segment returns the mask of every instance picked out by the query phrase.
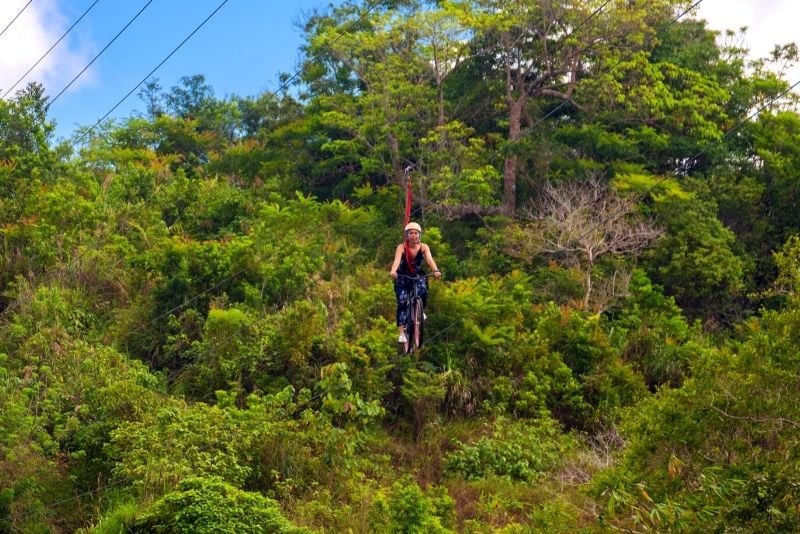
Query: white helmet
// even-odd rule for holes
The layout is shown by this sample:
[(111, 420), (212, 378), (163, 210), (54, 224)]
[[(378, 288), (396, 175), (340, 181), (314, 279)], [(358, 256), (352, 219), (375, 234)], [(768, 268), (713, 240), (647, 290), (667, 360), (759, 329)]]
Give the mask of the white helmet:
[(415, 230), (419, 233), (421, 234), (422, 233), (422, 229), (420, 225), (418, 223), (414, 222), (410, 222), (404, 227), (404, 232), (407, 232), (411, 230)]

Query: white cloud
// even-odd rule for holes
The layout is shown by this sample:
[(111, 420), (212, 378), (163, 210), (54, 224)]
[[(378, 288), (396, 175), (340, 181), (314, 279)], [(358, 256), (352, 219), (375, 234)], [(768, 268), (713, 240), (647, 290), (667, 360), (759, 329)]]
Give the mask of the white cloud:
[[(722, 32), (729, 30), (738, 31), (742, 26), (747, 28), (742, 45), (750, 50), (751, 59), (767, 57), (775, 45), (782, 45), (792, 42), (800, 44), (800, 33), (797, 29), (797, 22), (800, 18), (800, 2), (796, 0), (703, 0), (698, 8), (697, 17), (706, 20), (709, 28)], [(796, 66), (786, 73), (786, 78), (790, 85), (800, 80), (800, 67)]]
[[(0, 38), (0, 95), (5, 94), (54, 44), (74, 21), (66, 19), (56, 0), (35, 0), (26, 8)], [(13, 90), (13, 93), (24, 87), (29, 81), (37, 81), (43, 84), (50, 95), (60, 90), (88, 63), (89, 53), (86, 47), (80, 44), (81, 39), (71, 33), (60, 42)], [(22, 9), (28, 0), (1, 0), (0, 5), (0, 32)], [(90, 80), (88, 70), (76, 83), (85, 83)]]

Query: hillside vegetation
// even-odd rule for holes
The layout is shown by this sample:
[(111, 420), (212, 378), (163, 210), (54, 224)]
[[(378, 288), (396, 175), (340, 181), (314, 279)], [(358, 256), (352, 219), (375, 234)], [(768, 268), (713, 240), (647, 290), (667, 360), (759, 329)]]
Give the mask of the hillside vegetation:
[[(32, 83), (0, 107), (0, 532), (351, 532), (358, 533), (791, 532), (800, 530), (800, 298), (800, 114), (781, 68), (798, 60), (795, 45), (777, 46), (770, 58), (749, 62), (746, 50), (723, 44), (678, 1), (408, 0), (371, 4), (355, 1), (307, 17), (300, 74), (278, 94), (217, 97), (202, 75), (188, 76), (169, 89), (152, 80), (140, 90), (141, 114), (83, 129), (68, 141), (54, 141), (43, 88)], [(398, 353), (394, 295), (388, 270), (402, 233), (405, 177), (414, 183), (414, 213), (445, 277), (430, 284), (426, 347), (412, 356)]]

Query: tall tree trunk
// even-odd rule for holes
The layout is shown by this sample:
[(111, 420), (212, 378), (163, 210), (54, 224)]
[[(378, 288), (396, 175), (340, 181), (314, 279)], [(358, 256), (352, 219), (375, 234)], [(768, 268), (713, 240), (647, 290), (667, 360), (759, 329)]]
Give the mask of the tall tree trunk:
[[(505, 157), (504, 168), (503, 191), (503, 204), (504, 212), (509, 216), (513, 214), (516, 206), (516, 193), (518, 160), (516, 155), (510, 154)], [(510, 95), (508, 99), (509, 105), (509, 129), (508, 140), (510, 145), (516, 143), (520, 136), (522, 115), (525, 104), (525, 97), (523, 93), (519, 98), (514, 99)]]
[(397, 184), (403, 185), (404, 171), (400, 155), (399, 144), (396, 137), (391, 133), (387, 133), (387, 140), (390, 153), (392, 172), (394, 179)]
[(503, 213), (509, 216), (513, 215), (516, 203), (516, 180), (517, 158), (516, 156), (511, 155), (506, 157), (504, 164), (503, 197)]
[(443, 90), (443, 85), (441, 81), (437, 79), (437, 89), (438, 109), (437, 126), (443, 127), (445, 123), (445, 102)]

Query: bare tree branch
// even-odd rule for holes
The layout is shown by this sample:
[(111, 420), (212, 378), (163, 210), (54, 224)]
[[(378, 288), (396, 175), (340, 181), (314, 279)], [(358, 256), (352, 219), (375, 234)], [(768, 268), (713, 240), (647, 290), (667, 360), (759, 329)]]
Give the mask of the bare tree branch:
[[(524, 212), (530, 222), (522, 228), (519, 233), (509, 239), (509, 253), (520, 257), (542, 255), (549, 255), (567, 265), (580, 267), (584, 275), (585, 291), (582, 305), (587, 309), (593, 296), (593, 269), (597, 261), (604, 256), (634, 256), (664, 232), (651, 222), (635, 216), (635, 200), (622, 197), (612, 190), (596, 175), (585, 181), (576, 181), (559, 184), (547, 183), (543, 186), (541, 197), (535, 206), (529, 206)], [(605, 306), (613, 295), (625, 292), (628, 277), (615, 272), (610, 284), (605, 288), (598, 304)]]

